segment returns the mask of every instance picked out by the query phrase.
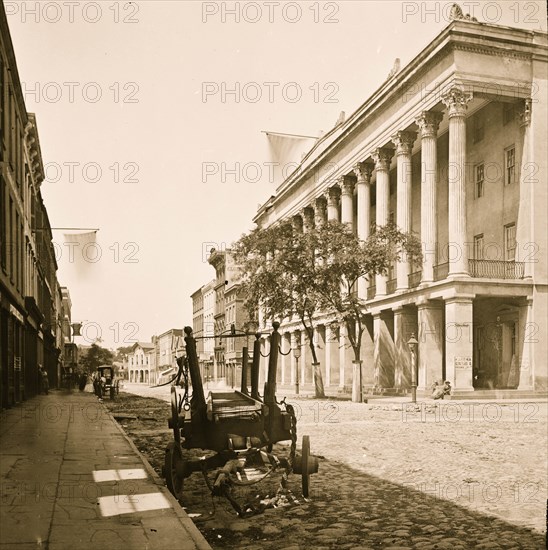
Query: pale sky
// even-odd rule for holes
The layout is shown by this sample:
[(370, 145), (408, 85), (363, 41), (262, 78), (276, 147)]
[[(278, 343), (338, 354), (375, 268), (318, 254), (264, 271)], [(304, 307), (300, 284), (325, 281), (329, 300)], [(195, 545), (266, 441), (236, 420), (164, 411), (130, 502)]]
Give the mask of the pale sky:
[[(85, 336), (75, 341), (87, 345), (99, 332), (105, 347), (120, 347), (171, 329), (193, 324), (190, 294), (215, 276), (203, 254), (207, 242), (224, 248), (253, 226), (252, 218), (280, 182), (270, 181), (268, 140), (262, 130), (315, 136), (332, 128), (342, 110), (348, 116), (382, 84), (399, 56), (402, 68), (448, 24), (449, 2), (352, 1), (292, 2), (104, 1), (96, 2), (4, 2), (28, 111), (36, 113), (47, 179), (41, 186), (52, 227), (100, 227), (96, 240), (102, 256), (82, 273), (70, 260), (62, 232), (55, 231), (61, 284), (69, 287), (73, 303), (72, 318), (89, 326)], [(546, 29), (545, 2), (485, 1), (460, 2), (461, 7), (483, 21), (530, 29)]]

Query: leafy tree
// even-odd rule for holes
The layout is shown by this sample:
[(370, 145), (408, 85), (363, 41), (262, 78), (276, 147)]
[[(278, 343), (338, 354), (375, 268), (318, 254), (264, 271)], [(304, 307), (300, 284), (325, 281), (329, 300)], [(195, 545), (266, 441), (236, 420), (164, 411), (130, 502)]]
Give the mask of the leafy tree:
[(87, 350), (79, 349), (78, 368), (79, 372), (90, 374), (100, 366), (103, 365), (111, 365), (115, 355), (109, 350), (94, 343)]
[[(308, 247), (316, 250), (316, 277), (313, 289), (322, 310), (336, 312), (346, 328), (347, 336), (354, 353), (354, 360), (361, 363), (361, 349), (362, 339), (365, 328), (366, 300), (358, 295), (357, 289), (359, 277), (371, 279), (376, 275), (386, 275), (391, 265), (395, 262), (405, 258), (414, 263), (420, 263), (422, 259), (420, 240), (412, 234), (403, 232), (393, 223), (374, 227), (370, 236), (366, 241), (362, 241), (343, 223), (332, 221), (307, 233)], [(359, 384), (359, 401), (362, 402), (361, 375), (360, 369)]]
[[(253, 317), (261, 307), (267, 319), (298, 317), (306, 332), (314, 363), (318, 364), (313, 335), (313, 319), (320, 312), (335, 313), (345, 325), (349, 341), (354, 353), (355, 361), (361, 361), (361, 345), (365, 326), (366, 300), (358, 296), (357, 287), (359, 277), (371, 278), (377, 275), (385, 275), (392, 264), (406, 256), (415, 263), (422, 262), (421, 242), (414, 235), (402, 232), (393, 222), (379, 228), (375, 226), (367, 241), (362, 241), (344, 224), (334, 220), (304, 231), (294, 231), (290, 223), (286, 222), (266, 229), (257, 229), (242, 237), (234, 246), (234, 251), (243, 273), (242, 287), (246, 308)], [(323, 397), (323, 384), (319, 369), (315, 372), (316, 396)], [(362, 400), (360, 371), (360, 401)]]
[(319, 311), (318, 294), (309, 291), (314, 285), (316, 274), (316, 264), (314, 250), (307, 246), (308, 240), (303, 233), (294, 231), (291, 223), (286, 221), (265, 229), (258, 228), (243, 236), (232, 247), (233, 254), (242, 271), (241, 285), (245, 307), (251, 319), (256, 319), (258, 310), (262, 310), (266, 319), (289, 319), (295, 316), (300, 320), (306, 334), (314, 367), (315, 397), (325, 397), (322, 376), (319, 368), (314, 337), (313, 318)]
[(126, 346), (117, 348), (114, 355), (113, 360), (118, 361), (123, 361), (124, 356), (131, 352), (133, 348), (133, 345), (129, 346)]

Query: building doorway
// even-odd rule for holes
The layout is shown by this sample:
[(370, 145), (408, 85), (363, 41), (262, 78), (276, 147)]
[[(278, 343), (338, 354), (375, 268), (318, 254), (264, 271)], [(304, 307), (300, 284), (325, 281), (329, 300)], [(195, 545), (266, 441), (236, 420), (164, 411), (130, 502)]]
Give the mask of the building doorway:
[(475, 329), (474, 336), (474, 379), (473, 383), (475, 389), (516, 389), (519, 384), (519, 357), (517, 344), (518, 340), (519, 312), (517, 306), (510, 304), (501, 304), (499, 300), (494, 299), (482, 301), (474, 320)]

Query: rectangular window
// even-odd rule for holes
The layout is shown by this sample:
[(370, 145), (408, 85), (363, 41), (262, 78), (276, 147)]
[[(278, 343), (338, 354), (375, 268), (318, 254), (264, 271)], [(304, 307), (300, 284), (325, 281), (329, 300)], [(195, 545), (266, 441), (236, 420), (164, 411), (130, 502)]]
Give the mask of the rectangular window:
[(475, 182), (476, 198), (484, 197), (484, 163), (481, 163), (475, 166)]
[(4, 96), (5, 88), (4, 65), (2, 58), (0, 54), (0, 161), (3, 161), (3, 154), (5, 146), (5, 140), (4, 129), (7, 123), (5, 117), (5, 101)]
[(12, 170), (15, 170), (16, 142), (16, 135), (17, 131), (16, 126), (16, 106), (15, 95), (12, 86), (9, 87), (9, 100), (8, 107), (10, 114), (10, 120), (8, 128), (10, 140), (8, 159), (11, 165)]
[(505, 150), (505, 182), (507, 185), (515, 182), (515, 146), (511, 146)]
[(473, 117), (473, 143), (477, 143), (483, 140), (484, 136), (484, 123), (483, 116), (478, 114)]
[(0, 175), (0, 263), (1, 267), (5, 270), (6, 266), (6, 256), (7, 234), (6, 220), (7, 218), (6, 205), (5, 194), (6, 190), (6, 186), (3, 178)]
[[(7, 272), (9, 275), (12, 282), (13, 282), (13, 251), (14, 247), (13, 242), (13, 201), (10, 196), (8, 205), (7, 226), (7, 230), (6, 234), (7, 240)], [(9, 190), (8, 193), (9, 196)]]
[(477, 260), (483, 260), (484, 258), (483, 254), (484, 248), (484, 237), (483, 233), (478, 235), (474, 236), (474, 259)]
[(513, 103), (503, 103), (503, 125), (505, 125), (513, 121), (515, 117), (515, 108)]
[(515, 261), (516, 241), (516, 230), (515, 223), (505, 225), (505, 230), (504, 234), (505, 240), (505, 261)]

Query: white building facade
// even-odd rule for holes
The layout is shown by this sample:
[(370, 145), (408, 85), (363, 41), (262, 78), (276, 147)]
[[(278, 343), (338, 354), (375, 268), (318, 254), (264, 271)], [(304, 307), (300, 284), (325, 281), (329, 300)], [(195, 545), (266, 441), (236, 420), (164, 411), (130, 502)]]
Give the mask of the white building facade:
[[(358, 292), (367, 302), (367, 327), (361, 352), (363, 391), (408, 391), (411, 380), (411, 354), (407, 342), (413, 334), (418, 341), (418, 390), (428, 391), (434, 381), (450, 380), (456, 396), (484, 391), (501, 390), (547, 391), (547, 248), (546, 213), (547, 34), (466, 20), (458, 15), (408, 66), (391, 75), (351, 117), (318, 142), (295, 171), (260, 208), (254, 221), (263, 228), (283, 219), (293, 219), (302, 230), (330, 219), (347, 223), (361, 239), (367, 239), (372, 224), (384, 225), (392, 218), (402, 230), (415, 232), (423, 243), (424, 261), (420, 266), (401, 261), (388, 276), (360, 282)], [(327, 394), (350, 393), (353, 382), (353, 353), (338, 318), (325, 314), (316, 318), (315, 337)], [(301, 345), (300, 385), (312, 387), (312, 367), (304, 332), (297, 321), (285, 320), (282, 325), (282, 350)], [(281, 359), (279, 384), (294, 384), (296, 363), (292, 354)]]
[(129, 382), (147, 384), (154, 384), (156, 376), (156, 359), (155, 344), (146, 342), (136, 342), (127, 356), (127, 366), (129, 374)]

